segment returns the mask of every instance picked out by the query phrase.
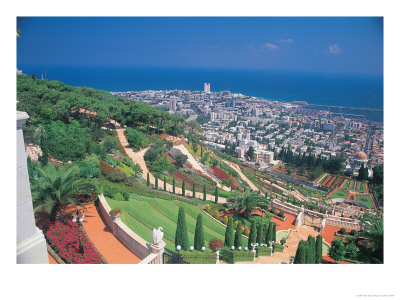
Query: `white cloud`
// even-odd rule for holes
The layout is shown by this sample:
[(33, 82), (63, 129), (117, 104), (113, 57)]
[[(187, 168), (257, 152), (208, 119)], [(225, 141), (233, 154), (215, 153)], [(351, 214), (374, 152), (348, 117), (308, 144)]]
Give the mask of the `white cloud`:
[(286, 39), (280, 39), (278, 42), (278, 43), (283, 44), (285, 44), (294, 43), (294, 39), (290, 38)]
[(343, 48), (342, 50), (338, 45), (334, 44), (333, 45), (329, 45), (328, 48), (328, 53), (333, 54), (341, 54), (343, 52)]
[(276, 45), (271, 43), (266, 43), (262, 45), (261, 44), (261, 48), (274, 50), (278, 50), (280, 48)]

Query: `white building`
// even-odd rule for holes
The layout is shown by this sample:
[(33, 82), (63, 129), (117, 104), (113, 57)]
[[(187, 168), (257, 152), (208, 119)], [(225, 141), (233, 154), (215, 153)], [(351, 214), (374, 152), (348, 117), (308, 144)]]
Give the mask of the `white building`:
[(176, 98), (172, 97), (171, 97), (169, 101), (169, 111), (175, 112), (176, 110)]
[(204, 92), (206, 93), (210, 93), (210, 83), (204, 83)]

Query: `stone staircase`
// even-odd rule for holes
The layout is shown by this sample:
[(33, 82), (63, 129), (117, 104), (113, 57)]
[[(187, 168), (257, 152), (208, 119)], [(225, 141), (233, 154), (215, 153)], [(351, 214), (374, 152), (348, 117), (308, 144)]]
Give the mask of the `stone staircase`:
[(292, 231), (289, 236), (286, 242), (286, 246), (283, 252), (277, 252), (270, 256), (260, 256), (257, 260), (252, 262), (247, 262), (250, 264), (277, 264), (283, 262), (290, 262), (290, 256), (295, 256), (298, 244), (302, 240), (307, 240), (309, 235), (316, 237), (318, 232), (309, 226), (303, 225), (296, 231)]

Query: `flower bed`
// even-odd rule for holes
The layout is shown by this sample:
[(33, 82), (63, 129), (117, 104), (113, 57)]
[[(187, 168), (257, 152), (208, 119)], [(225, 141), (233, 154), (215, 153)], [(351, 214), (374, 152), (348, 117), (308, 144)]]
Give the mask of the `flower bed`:
[(88, 204), (96, 200), (97, 199), (97, 195), (98, 194), (94, 193), (91, 195), (79, 195), (74, 197), (75, 200), (79, 202), (84, 204)]
[(182, 174), (179, 172), (178, 171), (175, 175), (175, 177), (180, 179), (183, 180), (189, 184), (193, 185), (193, 181), (192, 181), (188, 179)]
[(68, 219), (66, 223), (58, 221), (52, 224), (48, 221), (37, 224), (44, 232), (47, 242), (58, 255), (68, 264), (99, 264), (103, 263), (101, 257), (97, 252), (92, 244), (88, 240), (86, 236), (82, 232), (78, 224)]

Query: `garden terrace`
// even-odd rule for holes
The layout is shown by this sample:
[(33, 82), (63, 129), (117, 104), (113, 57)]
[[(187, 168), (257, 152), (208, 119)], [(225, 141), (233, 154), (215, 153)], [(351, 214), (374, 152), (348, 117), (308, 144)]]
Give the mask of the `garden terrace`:
[[(175, 248), (174, 242), (175, 238), (176, 225), (179, 207), (182, 206), (185, 210), (187, 229), (188, 230), (189, 244), (193, 245), (195, 228), (196, 224), (196, 219), (199, 213), (203, 213), (202, 210), (203, 206), (199, 206), (193, 205), (176, 200), (166, 200), (149, 197), (132, 197), (127, 201), (118, 201), (108, 198), (107, 200), (111, 208), (121, 208), (121, 218), (125, 224), (133, 230), (137, 234), (146, 240), (151, 238), (153, 228), (163, 227), (164, 231), (164, 239), (166, 243), (166, 249), (173, 252)], [(213, 218), (205, 217), (203, 219), (205, 241), (215, 238), (220, 240), (224, 240), (225, 231), (225, 227), (212, 219)], [(247, 243), (247, 239), (242, 239), (243, 246)]]

